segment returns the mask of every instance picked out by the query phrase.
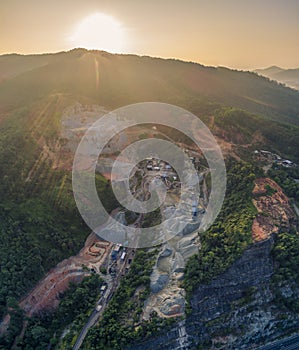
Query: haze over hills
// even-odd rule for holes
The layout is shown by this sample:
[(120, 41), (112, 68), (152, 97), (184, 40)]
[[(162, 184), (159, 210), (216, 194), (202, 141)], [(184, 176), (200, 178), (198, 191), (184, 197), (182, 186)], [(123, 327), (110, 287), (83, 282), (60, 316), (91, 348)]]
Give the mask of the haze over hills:
[(191, 100), (200, 100), (208, 105), (217, 103), (241, 108), (253, 113), (265, 116), (278, 121), (299, 124), (299, 92), (289, 89), (270, 81), (251, 72), (236, 71), (221, 67), (207, 67), (197, 64), (174, 60), (169, 60), (131, 55), (118, 55), (100, 51), (88, 51), (84, 49), (76, 49), (71, 51), (54, 54), (21, 56), (17, 55), (5, 55), (0, 57), (0, 76), (3, 80), (0, 84), (0, 107), (3, 112), (8, 110), (12, 107), (18, 107), (54, 92), (58, 92), (83, 96), (98, 104), (111, 108), (142, 101), (163, 101), (188, 107)]
[(290, 69), (286, 69), (275, 66), (273, 66), (263, 69), (256, 69), (255, 72), (260, 75), (267, 77), (272, 80), (275, 80), (288, 86), (295, 89), (299, 90), (299, 68)]
[[(0, 55), (0, 107), (1, 119), (15, 111), (26, 109), (32, 124), (37, 110), (46, 110), (43, 127), (48, 130), (49, 118), (54, 118), (52, 129), (59, 123), (60, 117), (66, 107), (75, 103), (96, 104), (110, 110), (132, 103), (150, 101), (165, 102), (183, 107), (199, 116), (213, 128), (218, 128), (217, 132), (229, 142), (249, 143), (252, 136), (258, 130), (263, 136), (265, 143), (272, 147), (274, 152), (280, 152), (289, 157), (298, 158), (295, 151), (298, 140), (289, 125), (299, 125), (299, 93), (251, 72), (236, 71), (221, 67), (207, 67), (199, 64), (171, 59), (162, 59), (145, 56), (113, 54), (103, 51), (75, 49), (67, 52), (61, 52), (54, 54), (30, 55)], [(285, 125), (267, 122), (267, 120), (274, 120)], [(247, 112), (235, 111), (230, 107), (242, 109)], [(276, 142), (279, 134), (280, 141)], [(43, 132), (39, 126), (39, 132)]]

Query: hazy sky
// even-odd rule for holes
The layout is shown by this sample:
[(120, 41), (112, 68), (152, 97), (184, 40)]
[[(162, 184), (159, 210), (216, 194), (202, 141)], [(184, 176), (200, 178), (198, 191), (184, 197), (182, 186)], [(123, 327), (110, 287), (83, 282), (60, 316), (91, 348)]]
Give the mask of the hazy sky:
[(185, 0), (69, 0), (0, 0), (0, 53), (32, 53), (53, 52), (70, 49), (77, 46), (82, 46), (90, 40), (89, 46), (99, 46), (94, 48), (127, 53), (133, 53), (164, 57), (172, 57), (199, 62), (208, 65), (218, 65), (246, 69), (264, 67), (275, 64), (284, 67), (299, 67), (299, 0)]

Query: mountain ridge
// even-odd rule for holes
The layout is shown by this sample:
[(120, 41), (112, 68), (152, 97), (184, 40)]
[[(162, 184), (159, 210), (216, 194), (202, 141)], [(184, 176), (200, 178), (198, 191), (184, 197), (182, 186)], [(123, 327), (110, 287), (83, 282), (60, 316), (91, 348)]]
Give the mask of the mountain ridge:
[[(293, 90), (271, 81), (252, 72), (233, 70), (222, 67), (210, 67), (195, 63), (172, 59), (153, 58), (149, 56), (140, 56), (128, 54), (111, 54), (104, 51), (90, 51), (83, 49), (76, 49), (66, 52), (33, 56), (13, 56), (18, 62), (22, 60), (23, 64), (10, 64), (10, 69), (5, 79), (0, 80), (0, 105), (3, 113), (15, 106), (19, 106), (30, 103), (40, 97), (53, 92), (63, 92), (88, 97), (95, 103), (111, 108), (115, 108), (128, 104), (147, 101), (161, 101), (179, 105), (188, 108), (192, 99), (199, 100), (205, 104), (222, 104), (228, 106), (234, 106), (278, 121), (291, 123), (299, 125), (299, 92)], [(0, 56), (0, 77), (4, 75), (11, 56)]]
[(255, 72), (260, 75), (267, 77), (271, 79), (279, 82), (297, 90), (299, 90), (299, 68), (290, 68), (286, 69), (275, 66), (273, 66), (263, 69), (256, 69)]

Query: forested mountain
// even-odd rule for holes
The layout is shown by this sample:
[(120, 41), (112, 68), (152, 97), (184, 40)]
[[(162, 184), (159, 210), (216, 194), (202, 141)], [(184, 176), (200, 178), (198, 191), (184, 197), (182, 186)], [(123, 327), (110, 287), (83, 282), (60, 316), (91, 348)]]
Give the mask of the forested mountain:
[(2, 113), (14, 107), (20, 107), (37, 100), (51, 93), (58, 92), (88, 98), (94, 103), (111, 108), (142, 101), (162, 101), (188, 107), (198, 103), (207, 105), (219, 103), (240, 108), (283, 122), (291, 122), (298, 125), (299, 93), (250, 72), (236, 71), (221, 67), (206, 67), (198, 64), (179, 61), (129, 55), (115, 55), (100, 51), (88, 51), (80, 48), (66, 53), (30, 56), (7, 55), (0, 57), (0, 75), (2, 79), (0, 86), (0, 104)]
[[(241, 162), (230, 166), (231, 185), (229, 197), (233, 204), (228, 205), (214, 229), (223, 232), (221, 243), (232, 244), (224, 232), (232, 233), (232, 237), (242, 236), (238, 245), (229, 246), (229, 250), (235, 258), (250, 240), (250, 231), (243, 237), (238, 230), (238, 220), (243, 220), (243, 225), (246, 229), (251, 226), (254, 213), (250, 197), (253, 186), (253, 177), (262, 175), (251, 163), (254, 149), (268, 149), (299, 164), (299, 92), (281, 85), (255, 73), (232, 70), (222, 67), (206, 67), (196, 63), (137, 56), (112, 54), (102, 51), (88, 51), (84, 49), (75, 49), (68, 52), (39, 55), (0, 55), (0, 297), (0, 318), (10, 312), (11, 322), (8, 334), (0, 344), (9, 348), (21, 331), (23, 314), (16, 304), (49, 270), (62, 260), (78, 252), (90, 232), (80, 217), (73, 198), (71, 182), (72, 155), (64, 151), (65, 140), (61, 133), (63, 112), (69, 107), (78, 104), (102, 106), (106, 111), (132, 103), (150, 101), (171, 103), (191, 111), (205, 122), (217, 138), (227, 160), (231, 156)], [(214, 241), (216, 234), (212, 238), (207, 234), (206, 249), (213, 245), (216, 258), (210, 263), (211, 277), (233, 262), (231, 257), (223, 263), (221, 253)], [(65, 326), (74, 313), (72, 296), (68, 295), (63, 308), (70, 314), (63, 320), (63, 312), (58, 311), (59, 321), (43, 321), (44, 335), (49, 324), (55, 335), (57, 324)], [(99, 176), (99, 190), (105, 194), (107, 209), (111, 212), (117, 205), (108, 181)], [(281, 172), (273, 173), (289, 195), (295, 197), (297, 190), (291, 182), (292, 175)], [(39, 342), (37, 334), (40, 320), (34, 320), (28, 342)], [(147, 259), (141, 253), (133, 270), (139, 273), (143, 266), (148, 266), (147, 271), (153, 266), (143, 261)], [(100, 282), (96, 280), (84, 283), (74, 294), (79, 301), (81, 291)], [(189, 264), (188, 271), (191, 280), (202, 281)], [(127, 291), (128, 280), (120, 290), (117, 300), (121, 300)], [(93, 294), (83, 309), (88, 313), (88, 306), (98, 297)], [(195, 288), (190, 282), (186, 289), (190, 292)], [(148, 276), (141, 275), (140, 280), (148, 282)], [(116, 314), (112, 304), (111, 314)], [(151, 326), (144, 331), (151, 333)], [(46, 338), (45, 345), (51, 340)]]

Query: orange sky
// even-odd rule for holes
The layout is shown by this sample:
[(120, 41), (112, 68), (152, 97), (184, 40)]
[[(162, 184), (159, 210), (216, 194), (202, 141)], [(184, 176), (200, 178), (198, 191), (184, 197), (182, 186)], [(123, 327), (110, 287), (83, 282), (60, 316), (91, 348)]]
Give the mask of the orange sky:
[(17, 0), (0, 0), (0, 53), (31, 53), (54, 52), (71, 49), (79, 44), (84, 47), (89, 19), (83, 30), (84, 34), (74, 35), (85, 19), (96, 14), (103, 14), (112, 17), (121, 27), (121, 37), (116, 33), (110, 41), (108, 46), (103, 41), (114, 28), (102, 26), (91, 28), (93, 36), (101, 37), (102, 41), (92, 43), (96, 49), (107, 49), (116, 52), (143, 54), (164, 57), (172, 57), (199, 62), (208, 65), (221, 65), (235, 68), (248, 69), (277, 65), (288, 68), (299, 67), (299, 0), (253, 0), (249, 1), (239, 0), (161, 0), (157, 1), (129, 0), (55, 0), (48, 1), (32, 0), (21, 1)]

